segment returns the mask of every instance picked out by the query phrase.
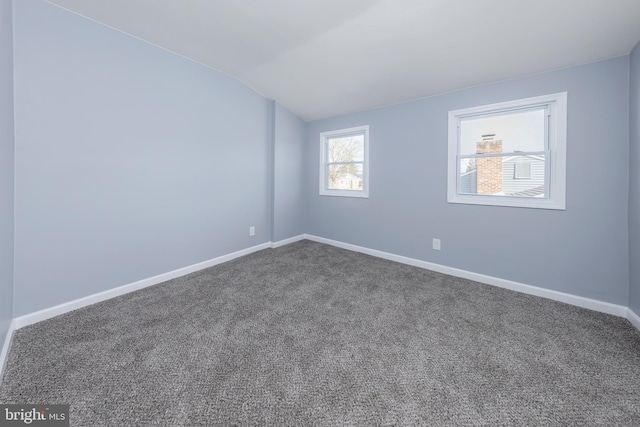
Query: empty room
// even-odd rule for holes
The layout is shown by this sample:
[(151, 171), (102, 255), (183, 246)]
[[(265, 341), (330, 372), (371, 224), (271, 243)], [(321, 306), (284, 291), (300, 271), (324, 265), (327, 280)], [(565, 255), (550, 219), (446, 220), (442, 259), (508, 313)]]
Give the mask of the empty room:
[(640, 425), (640, 3), (636, 0), (274, 0), (260, 1), (152, 0), (0, 0), (0, 425), (143, 426), (287, 425), (291, 426), (466, 425)]

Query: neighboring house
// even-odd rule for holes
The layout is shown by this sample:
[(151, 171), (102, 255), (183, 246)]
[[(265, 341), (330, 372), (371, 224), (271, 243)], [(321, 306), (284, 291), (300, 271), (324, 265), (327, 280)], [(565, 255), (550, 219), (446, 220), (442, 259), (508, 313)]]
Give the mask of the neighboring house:
[[(501, 161), (501, 175), (492, 174), (490, 176), (482, 171), (478, 175), (478, 168), (482, 169), (483, 164), (479, 163), (477, 168), (463, 173), (460, 177), (460, 192), (466, 194), (492, 194), (521, 197), (544, 197), (544, 191), (545, 164), (543, 156), (534, 156), (517, 155), (504, 158)], [(494, 183), (494, 188), (501, 188), (501, 191), (497, 191), (492, 193), (480, 193), (477, 188), (486, 187), (482, 182), (488, 179), (494, 180), (501, 180), (500, 184)]]
[(346, 173), (345, 174), (341, 174), (335, 179), (334, 184), (332, 188), (338, 189), (359, 190), (363, 189), (363, 182), (362, 178), (354, 174)]
[(464, 173), (460, 175), (460, 193), (467, 194), (477, 194), (477, 170), (473, 169)]
[(516, 155), (504, 159), (502, 163), (502, 191), (504, 195), (515, 196), (544, 197), (545, 167), (544, 156), (528, 156)]

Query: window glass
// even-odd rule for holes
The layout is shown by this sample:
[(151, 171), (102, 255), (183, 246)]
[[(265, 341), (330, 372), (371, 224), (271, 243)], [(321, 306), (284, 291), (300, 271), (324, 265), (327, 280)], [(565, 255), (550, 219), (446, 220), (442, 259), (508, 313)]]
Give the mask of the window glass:
[(328, 176), (329, 181), (328, 184), (329, 189), (352, 190), (363, 190), (363, 164), (342, 164), (340, 165), (329, 165)]
[[(460, 119), (460, 154), (474, 154), (498, 152), (507, 153), (520, 152), (537, 152), (545, 150), (545, 109), (540, 108), (534, 110), (502, 113), (495, 115), (465, 118)], [(486, 141), (499, 141), (499, 144), (486, 144)]]
[(369, 126), (360, 126), (352, 128), (320, 133), (320, 180), (319, 195), (351, 197), (368, 197), (368, 138)]
[(364, 161), (364, 134), (328, 139), (328, 162), (330, 163), (341, 162)]

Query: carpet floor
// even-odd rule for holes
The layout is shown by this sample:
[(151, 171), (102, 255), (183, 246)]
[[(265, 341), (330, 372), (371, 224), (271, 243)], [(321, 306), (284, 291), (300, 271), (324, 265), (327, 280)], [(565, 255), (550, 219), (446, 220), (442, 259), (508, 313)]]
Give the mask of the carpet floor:
[(396, 425), (640, 425), (640, 333), (625, 319), (303, 240), (277, 249), (267, 249), (220, 265), (16, 330), (0, 390), (1, 403), (70, 403), (72, 426), (212, 425), (368, 426)]

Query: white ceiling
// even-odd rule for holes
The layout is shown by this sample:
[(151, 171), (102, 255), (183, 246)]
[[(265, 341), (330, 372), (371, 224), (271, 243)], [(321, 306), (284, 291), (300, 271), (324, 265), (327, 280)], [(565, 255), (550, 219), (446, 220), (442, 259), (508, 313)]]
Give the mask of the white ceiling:
[(420, 98), (466, 87), (595, 61), (628, 54), (640, 39), (640, 0), (48, 0), (53, 3), (234, 76), (268, 97), (276, 100), (305, 120), (312, 120)]

